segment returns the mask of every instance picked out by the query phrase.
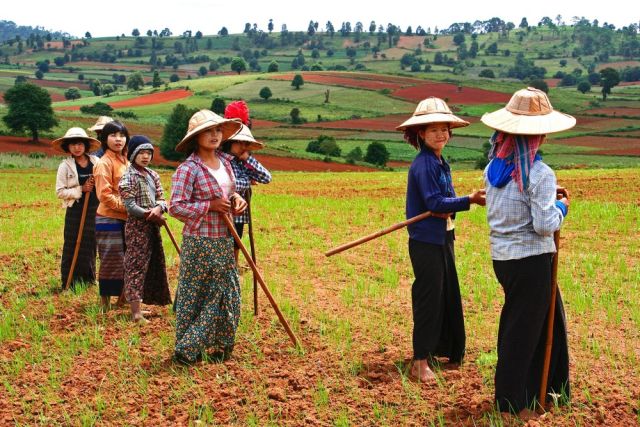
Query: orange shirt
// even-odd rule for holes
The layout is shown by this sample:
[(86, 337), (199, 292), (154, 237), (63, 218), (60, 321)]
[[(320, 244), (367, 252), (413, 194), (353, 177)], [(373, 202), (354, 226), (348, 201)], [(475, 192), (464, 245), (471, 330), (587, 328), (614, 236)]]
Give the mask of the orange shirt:
[(127, 219), (126, 209), (119, 194), (118, 185), (121, 178), (124, 174), (129, 164), (125, 156), (108, 149), (98, 162), (94, 167), (95, 186), (98, 198), (100, 202), (96, 214), (106, 217), (124, 220)]

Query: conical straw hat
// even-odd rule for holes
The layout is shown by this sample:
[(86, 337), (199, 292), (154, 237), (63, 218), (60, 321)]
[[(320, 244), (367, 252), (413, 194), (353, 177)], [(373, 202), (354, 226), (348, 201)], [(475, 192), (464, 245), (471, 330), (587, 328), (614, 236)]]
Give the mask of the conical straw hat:
[(421, 101), (417, 107), (411, 118), (410, 118), (395, 128), (404, 132), (408, 127), (417, 126), (423, 126), (432, 123), (448, 123), (451, 128), (464, 127), (469, 125), (470, 123), (454, 115), (446, 103), (442, 99), (434, 97), (430, 97)]
[(84, 129), (77, 127), (73, 127), (68, 129), (63, 137), (56, 139), (52, 142), (52, 148), (59, 152), (68, 153), (62, 148), (62, 144), (66, 141), (73, 140), (83, 140), (89, 142), (89, 148), (86, 153), (95, 151), (100, 148), (101, 144), (97, 139), (88, 136)]
[(233, 141), (237, 141), (248, 142), (250, 143), (249, 148), (251, 150), (258, 150), (264, 148), (264, 143), (256, 140), (253, 136), (250, 129), (246, 126), (243, 123), (240, 131), (228, 140)]
[(505, 108), (489, 113), (485, 113), (480, 120), (489, 127), (509, 134), (526, 135), (542, 135), (567, 130), (576, 125), (576, 119), (569, 115), (554, 110), (546, 93), (531, 87), (515, 92)]
[(190, 118), (188, 126), (188, 131), (185, 136), (175, 148), (176, 152), (186, 152), (188, 143), (191, 139), (200, 133), (213, 127), (220, 126), (222, 130), (222, 142), (231, 138), (240, 130), (242, 124), (238, 121), (226, 119), (216, 114), (209, 110), (204, 109), (197, 112)]
[(108, 116), (99, 116), (99, 117), (94, 125), (88, 128), (87, 130), (92, 131), (101, 131), (106, 124), (114, 120), (114, 119)]

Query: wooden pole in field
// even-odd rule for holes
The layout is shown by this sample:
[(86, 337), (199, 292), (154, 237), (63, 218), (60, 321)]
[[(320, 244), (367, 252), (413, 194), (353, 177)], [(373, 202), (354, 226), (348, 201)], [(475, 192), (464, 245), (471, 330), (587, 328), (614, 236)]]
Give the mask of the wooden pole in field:
[(554, 321), (557, 290), (558, 285), (557, 282), (558, 258), (559, 252), (560, 230), (554, 232), (554, 240), (556, 248), (556, 253), (553, 259), (552, 266), (551, 289), (551, 297), (548, 315), (547, 332), (545, 352), (539, 395), (540, 406), (543, 411), (546, 401), (546, 393), (550, 363), (553, 338)]
[(424, 219), (432, 215), (432, 211), (427, 211), (404, 221), (379, 231), (356, 240), (342, 245), (330, 250), (325, 253), (325, 256), (329, 257), (333, 255), (379, 237)]
[[(249, 220), (248, 227), (250, 246), (251, 253), (251, 257), (253, 261), (257, 266), (256, 261), (255, 242), (253, 232), (252, 218), (251, 207), (251, 188), (249, 188), (247, 195), (247, 211)], [(254, 314), (256, 317), (259, 313), (257, 290), (258, 283), (257, 278), (255, 273), (253, 273), (253, 292)]]
[(84, 192), (85, 199), (83, 205), (76, 243), (73, 256), (72, 261), (65, 285), (64, 290), (68, 289), (73, 279), (73, 275), (75, 268), (83, 234), (86, 217), (90, 195), (90, 192)]
[(253, 271), (253, 272), (266, 295), (270, 303), (274, 309), (280, 321), (290, 338), (295, 347), (299, 346), (298, 340), (281, 312), (277, 304), (273, 298), (262, 277), (245, 246), (243, 244), (234, 226), (232, 217), (228, 214), (221, 214), (222, 217), (233, 236), (239, 248), (242, 252)]
[(173, 244), (179, 256), (180, 254), (181, 256), (181, 251), (171, 231), (168, 226), (167, 222), (165, 221), (163, 225)]

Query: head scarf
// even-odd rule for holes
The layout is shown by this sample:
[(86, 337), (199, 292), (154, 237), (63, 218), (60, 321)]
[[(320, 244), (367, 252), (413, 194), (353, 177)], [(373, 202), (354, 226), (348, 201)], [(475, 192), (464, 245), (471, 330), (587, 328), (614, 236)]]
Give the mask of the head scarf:
[[(503, 165), (504, 172), (510, 172), (509, 176), (516, 181), (521, 192), (528, 188), (529, 182), (529, 174), (535, 160), (541, 158), (536, 154), (540, 145), (544, 139), (544, 135), (515, 135), (497, 131), (491, 136), (491, 149), (489, 153), (490, 167), (494, 169), (492, 172), (496, 173), (495, 168)], [(493, 159), (499, 159), (495, 163)]]

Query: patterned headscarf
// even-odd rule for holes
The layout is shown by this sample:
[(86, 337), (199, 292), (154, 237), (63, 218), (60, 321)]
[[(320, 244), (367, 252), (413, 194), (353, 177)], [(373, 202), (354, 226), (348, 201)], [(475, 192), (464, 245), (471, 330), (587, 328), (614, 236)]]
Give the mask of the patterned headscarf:
[(533, 165), (539, 147), (544, 140), (545, 135), (515, 135), (497, 131), (491, 137), (492, 148), (489, 153), (489, 161), (495, 158), (502, 159), (508, 165), (512, 165), (514, 169), (510, 176), (516, 181), (521, 192), (528, 188), (530, 170)]

